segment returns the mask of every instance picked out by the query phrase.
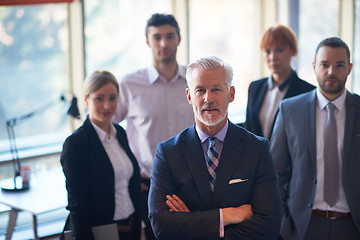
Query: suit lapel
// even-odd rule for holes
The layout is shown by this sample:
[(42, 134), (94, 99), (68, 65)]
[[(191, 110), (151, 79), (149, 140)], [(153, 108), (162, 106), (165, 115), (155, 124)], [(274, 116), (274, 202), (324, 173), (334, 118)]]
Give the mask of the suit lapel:
[(346, 105), (346, 106), (345, 129), (343, 147), (343, 166), (348, 163), (349, 159), (349, 155), (350, 151), (351, 141), (353, 134), (353, 130), (355, 122), (355, 121), (359, 121), (359, 119), (355, 119), (356, 107), (356, 105), (353, 100), (351, 93), (347, 92)]
[(290, 74), (291, 81), (290, 79), (289, 87), (284, 97), (284, 99), (291, 97), (292, 97), (299, 94), (299, 82), (300, 80), (297, 75), (295, 71), (292, 71), (291, 76)]
[(110, 187), (114, 188), (114, 171), (111, 164), (110, 160), (97, 134), (89, 119), (87, 119), (84, 124), (89, 140), (93, 154), (93, 158), (94, 164), (97, 169), (93, 171), (101, 171), (103, 172), (103, 176), (109, 184), (107, 185)]
[(310, 154), (313, 165), (313, 169), (316, 173), (316, 165), (317, 167), (316, 160), (316, 104), (317, 106), (316, 90), (315, 90), (310, 93), (310, 97), (308, 102), (307, 102), (305, 106), (307, 113), (306, 117), (305, 118), (305, 128), (307, 132), (307, 137), (308, 149), (310, 150)]
[(236, 131), (236, 126), (229, 122), (229, 127), (225, 138), (217, 171), (217, 175), (215, 183), (213, 207), (220, 206), (223, 200), (223, 197), (228, 186), (229, 186), (229, 182), (237, 165), (242, 157), (243, 147), (243, 143), (241, 145), (242, 135), (237, 134), (240, 132)]
[[(263, 84), (260, 86), (259, 93), (255, 96), (254, 97), (256, 98), (254, 102), (254, 112), (257, 113), (261, 112), (260, 111), (260, 109), (264, 100), (265, 95), (268, 88), (268, 80), (267, 78), (263, 81), (265, 81), (265, 84)], [(256, 122), (254, 123), (260, 134), (263, 135), (263, 134), (260, 122), (259, 115), (260, 114), (257, 114), (255, 117)], [(258, 96), (260, 97), (257, 97)]]
[(188, 166), (195, 183), (203, 208), (208, 210), (211, 206), (212, 200), (212, 194), (210, 186), (210, 182), (204, 154), (202, 148), (200, 140), (197, 135), (194, 124), (189, 130), (188, 134), (185, 136), (183, 150), (184, 158)]

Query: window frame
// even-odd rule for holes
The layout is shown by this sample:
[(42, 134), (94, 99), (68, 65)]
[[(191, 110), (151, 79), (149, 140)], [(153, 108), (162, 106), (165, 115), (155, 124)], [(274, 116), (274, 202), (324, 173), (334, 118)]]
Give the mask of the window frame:
[(70, 3), (74, 1), (75, 0), (0, 0), (0, 6), (8, 6), (25, 5), (30, 5), (41, 4), (58, 3)]

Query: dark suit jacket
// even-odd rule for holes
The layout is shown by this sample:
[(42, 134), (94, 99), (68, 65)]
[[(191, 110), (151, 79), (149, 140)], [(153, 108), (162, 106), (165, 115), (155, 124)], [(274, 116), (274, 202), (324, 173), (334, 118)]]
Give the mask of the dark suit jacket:
[[(63, 148), (61, 156), (61, 162), (66, 179), (66, 186), (68, 193), (68, 204), (67, 209), (70, 210), (70, 217), (76, 239), (84, 239), (88, 240), (93, 239), (90, 227), (94, 226), (112, 223), (114, 214), (115, 206), (114, 173), (112, 165), (100, 140), (96, 132), (89, 119), (87, 118), (82, 126), (66, 139)], [(126, 152), (132, 163), (134, 171), (129, 184), (129, 191), (135, 210), (135, 214), (139, 216), (140, 210), (140, 176), (138, 164), (128, 145), (127, 137), (124, 129), (118, 125), (114, 125), (117, 131), (117, 138), (121, 146)]]
[[(195, 239), (219, 239), (220, 216), (218, 208), (237, 207), (244, 204), (251, 204), (254, 215), (251, 220), (247, 220), (239, 224), (235, 224), (225, 227), (225, 239), (275, 239), (279, 236), (280, 220), (280, 197), (274, 165), (269, 149), (269, 144), (268, 140), (256, 136), (242, 128), (230, 123), (224, 142), (218, 167), (214, 193), (211, 192), (207, 168), (204, 153), (194, 125), (173, 138), (159, 144), (154, 162), (148, 203), (149, 207), (149, 216), (155, 235), (160, 239), (184, 239), (188, 240)], [(167, 194), (175, 194), (181, 198), (189, 209), (190, 213), (183, 213), (170, 212), (165, 202)], [(245, 181), (232, 184), (228, 184), (231, 179), (241, 179)]]
[[(283, 210), (282, 228), (281, 233), (284, 239), (303, 239), (309, 223), (315, 195), (317, 178), (316, 135), (316, 107), (317, 101), (316, 90), (283, 101), (281, 105), (271, 141), (271, 149), (279, 176), (279, 181), (282, 200)], [(358, 182), (360, 166), (360, 97), (355, 94), (348, 93), (346, 99), (346, 111), (345, 128), (343, 148), (342, 181), (346, 197), (351, 211), (352, 217), (360, 232), (360, 190)]]
[[(259, 118), (260, 110), (264, 100), (265, 95), (268, 89), (268, 78), (264, 78), (259, 80), (253, 81), (250, 85), (248, 91), (248, 98), (246, 114), (246, 119), (244, 127), (248, 130), (259, 136), (263, 136), (263, 133)], [(284, 99), (291, 97), (310, 91), (316, 87), (299, 78), (295, 71), (292, 71), (292, 73), (286, 81), (289, 81), (289, 87), (284, 97)], [(275, 116), (274, 123), (276, 118), (277, 114)], [(271, 135), (271, 130), (270, 135)]]

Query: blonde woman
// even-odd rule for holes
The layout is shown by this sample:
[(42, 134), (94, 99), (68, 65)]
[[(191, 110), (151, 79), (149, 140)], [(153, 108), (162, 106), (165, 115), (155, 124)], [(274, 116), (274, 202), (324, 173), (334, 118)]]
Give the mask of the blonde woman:
[(140, 177), (138, 164), (129, 147), (126, 133), (122, 127), (111, 123), (111, 119), (117, 107), (119, 90), (117, 79), (108, 71), (95, 71), (84, 82), (84, 98), (88, 111), (88, 115), (82, 126), (65, 140), (61, 157), (61, 162), (66, 179), (66, 186), (68, 193), (68, 204), (67, 208), (70, 212), (70, 221), (75, 239), (93, 240), (92, 227), (109, 224), (116, 223), (120, 239), (140, 239)]

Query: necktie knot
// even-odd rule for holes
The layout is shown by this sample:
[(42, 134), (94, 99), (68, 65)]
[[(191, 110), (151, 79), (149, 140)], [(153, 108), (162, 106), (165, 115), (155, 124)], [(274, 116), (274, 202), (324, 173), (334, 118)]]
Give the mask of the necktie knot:
[(216, 138), (214, 137), (209, 137), (209, 148), (210, 148), (215, 146)]
[(331, 102), (329, 102), (326, 106), (327, 110), (329, 113), (330, 114), (334, 114), (334, 112), (336, 108), (336, 106)]

